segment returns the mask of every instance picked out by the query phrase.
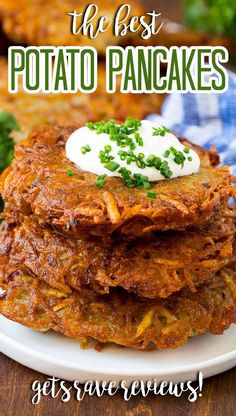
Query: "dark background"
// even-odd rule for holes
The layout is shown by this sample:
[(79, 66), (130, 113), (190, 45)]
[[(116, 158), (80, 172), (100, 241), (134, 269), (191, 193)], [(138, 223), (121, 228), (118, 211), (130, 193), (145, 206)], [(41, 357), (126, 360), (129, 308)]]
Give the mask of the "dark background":
[[(232, 416), (236, 415), (236, 369), (227, 372), (204, 381), (203, 396), (195, 403), (189, 403), (186, 396), (179, 398), (169, 396), (161, 397), (149, 396), (146, 398), (138, 397), (132, 398), (129, 402), (125, 402), (120, 393), (113, 397), (105, 396), (101, 398), (93, 397), (87, 397), (80, 403), (73, 400), (66, 404), (62, 403), (59, 398), (55, 399), (44, 397), (39, 405), (34, 406), (30, 403), (32, 398), (31, 383), (36, 379), (42, 382), (46, 380), (46, 376), (37, 373), (28, 369), (0, 354), (0, 416), (73, 416), (75, 415), (84, 416), (190, 416), (194, 415), (205, 416)], [(183, 14), (181, 0), (161, 0), (157, 1), (147, 0), (143, 2), (146, 9), (153, 7), (161, 12), (163, 16), (177, 22), (181, 22)]]

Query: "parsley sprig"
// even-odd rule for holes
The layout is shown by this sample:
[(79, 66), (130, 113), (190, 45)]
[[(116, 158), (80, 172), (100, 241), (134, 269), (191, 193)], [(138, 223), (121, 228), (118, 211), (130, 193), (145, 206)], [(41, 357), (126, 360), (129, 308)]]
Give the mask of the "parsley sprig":
[(11, 134), (13, 130), (19, 130), (19, 128), (14, 116), (11, 114), (6, 113), (2, 111), (0, 111), (0, 173), (11, 164), (13, 158), (14, 152), (15, 141), (11, 138)]
[[(0, 174), (11, 164), (14, 154), (14, 149), (15, 143), (11, 136), (12, 131), (19, 130), (19, 127), (14, 116), (10, 114), (0, 111)], [(0, 197), (0, 213), (3, 209), (3, 201)]]

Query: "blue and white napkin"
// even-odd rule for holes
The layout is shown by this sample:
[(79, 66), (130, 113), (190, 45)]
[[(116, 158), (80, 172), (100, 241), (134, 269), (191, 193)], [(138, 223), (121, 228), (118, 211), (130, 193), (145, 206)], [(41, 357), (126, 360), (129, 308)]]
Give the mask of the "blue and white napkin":
[(147, 118), (169, 128), (177, 134), (185, 137), (194, 143), (200, 145), (209, 149), (213, 145), (220, 154), (222, 164), (231, 165), (232, 173), (236, 176), (236, 75), (229, 71), (229, 85), (227, 91), (223, 93), (184, 93), (173, 93), (169, 95), (162, 106), (161, 115), (151, 114)]

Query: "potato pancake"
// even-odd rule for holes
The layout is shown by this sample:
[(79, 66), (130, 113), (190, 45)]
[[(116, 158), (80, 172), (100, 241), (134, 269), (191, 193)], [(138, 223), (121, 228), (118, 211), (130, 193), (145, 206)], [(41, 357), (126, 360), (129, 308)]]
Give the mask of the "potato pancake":
[(0, 311), (5, 317), (36, 330), (45, 331), (52, 329), (65, 335), (77, 339), (86, 347), (91, 339), (104, 343), (111, 343), (143, 350), (150, 349), (178, 348), (186, 343), (190, 337), (209, 332), (215, 334), (220, 334), (236, 321), (236, 274), (235, 263), (224, 269), (209, 282), (205, 283), (194, 293), (186, 291), (172, 296), (165, 300), (149, 300), (145, 298), (139, 298), (134, 295), (115, 289), (108, 295), (100, 295), (85, 289), (79, 293), (75, 291), (68, 295), (35, 278), (20, 271), (6, 281), (1, 283)]
[(3, 223), (0, 235), (0, 268), (3, 278), (7, 278), (18, 271), (19, 266), (27, 273), (32, 274), (68, 295), (74, 289), (79, 291), (85, 286), (101, 294), (108, 293), (112, 287), (120, 286), (141, 296), (149, 298), (165, 298), (187, 286), (194, 292), (197, 286), (211, 277), (227, 263), (232, 254), (232, 248), (235, 228), (233, 219), (226, 216), (231, 214), (226, 212), (223, 216), (205, 228), (190, 231), (157, 233), (144, 240), (124, 241), (102, 242), (90, 239), (82, 239), (68, 238), (59, 233), (32, 217), (25, 218), (21, 224)]
[[(11, 167), (3, 173), (0, 183), (0, 191), (5, 202), (6, 212), (16, 214), (28, 215), (32, 213), (39, 217), (45, 222), (68, 234), (80, 237), (82, 232), (103, 236), (117, 231), (137, 237), (154, 230), (181, 230), (191, 226), (200, 226), (205, 224), (223, 209), (229, 197), (235, 195), (235, 188), (231, 185), (232, 179), (229, 168), (225, 166), (218, 168), (213, 167), (207, 152), (197, 147), (193, 147), (202, 159), (202, 165), (199, 171), (194, 174), (173, 179), (154, 182), (152, 190), (156, 195), (155, 199), (148, 198), (147, 193), (144, 189), (126, 187), (122, 178), (108, 177), (106, 183), (101, 189), (96, 186), (97, 175), (82, 170), (71, 162), (65, 155), (65, 144), (70, 134), (74, 131), (76, 127), (66, 128), (47, 126), (35, 130), (27, 139), (16, 146), (15, 153), (15, 158)], [(67, 175), (72, 171), (73, 175)]]

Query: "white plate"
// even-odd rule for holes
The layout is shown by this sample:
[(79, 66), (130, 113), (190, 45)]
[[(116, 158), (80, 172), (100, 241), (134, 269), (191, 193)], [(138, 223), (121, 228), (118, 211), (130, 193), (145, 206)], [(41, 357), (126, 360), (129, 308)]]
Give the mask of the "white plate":
[(233, 326), (221, 336), (203, 335), (190, 340), (187, 345), (178, 350), (170, 350), (150, 352), (143, 352), (130, 349), (109, 346), (100, 352), (91, 349), (81, 350), (78, 342), (60, 335), (53, 332), (45, 333), (39, 333), (12, 322), (0, 315), (0, 351), (18, 362), (28, 367), (47, 375), (58, 377), (70, 381), (77, 380), (83, 383), (88, 380), (109, 381), (113, 380), (118, 382), (125, 379), (129, 382), (136, 380), (149, 380), (155, 379), (177, 382), (196, 379), (199, 371), (203, 372), (204, 378), (220, 373), (236, 366), (236, 325)]

